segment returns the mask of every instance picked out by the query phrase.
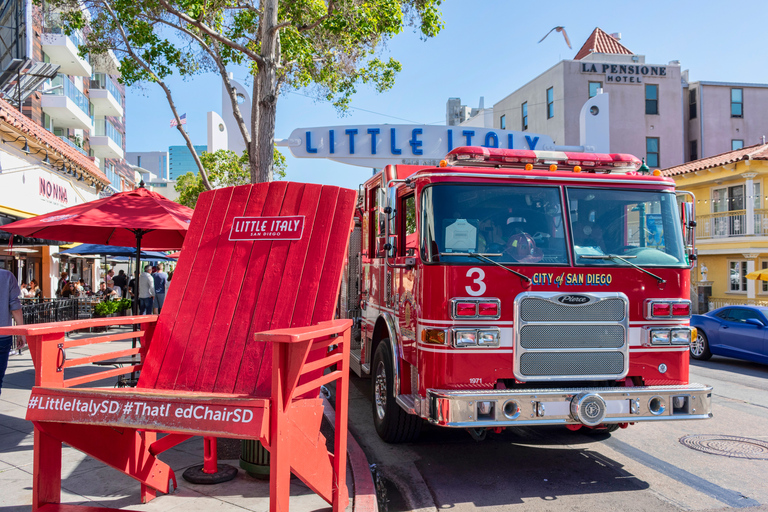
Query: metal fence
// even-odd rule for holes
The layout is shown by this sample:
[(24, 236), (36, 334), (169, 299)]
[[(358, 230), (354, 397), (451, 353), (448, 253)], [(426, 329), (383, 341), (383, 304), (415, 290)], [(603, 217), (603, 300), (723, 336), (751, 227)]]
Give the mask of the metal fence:
[[(63, 299), (57, 298), (23, 299), (22, 302), (22, 311), (24, 325), (68, 321), (83, 319), (87, 319), (92, 317), (92, 306), (93, 298), (67, 298)], [(14, 344), (13, 349), (19, 353), (26, 347), (26, 343), (22, 337), (14, 337)]]

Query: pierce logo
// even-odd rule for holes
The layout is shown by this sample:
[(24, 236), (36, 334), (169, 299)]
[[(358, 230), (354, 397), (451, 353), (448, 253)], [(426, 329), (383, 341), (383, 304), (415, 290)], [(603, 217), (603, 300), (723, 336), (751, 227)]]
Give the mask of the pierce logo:
[(574, 305), (587, 303), (591, 301), (590, 297), (582, 295), (564, 295), (557, 298), (558, 302), (565, 304), (572, 304)]
[(279, 240), (298, 240), (302, 238), (305, 218), (304, 216), (283, 216), (279, 217), (236, 217), (233, 222), (229, 236), (229, 241)]

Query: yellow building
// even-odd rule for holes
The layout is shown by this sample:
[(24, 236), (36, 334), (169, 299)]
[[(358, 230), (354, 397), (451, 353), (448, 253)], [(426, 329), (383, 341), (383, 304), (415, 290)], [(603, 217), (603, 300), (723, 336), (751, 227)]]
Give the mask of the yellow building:
[(696, 198), (696, 243), (698, 251), (698, 260), (691, 278), (694, 291), (711, 286), (710, 309), (729, 304), (753, 304), (768, 305), (768, 282), (748, 280), (745, 275), (755, 270), (768, 267), (768, 166), (768, 144), (758, 144), (666, 169), (662, 173), (675, 179), (678, 189), (692, 192)]

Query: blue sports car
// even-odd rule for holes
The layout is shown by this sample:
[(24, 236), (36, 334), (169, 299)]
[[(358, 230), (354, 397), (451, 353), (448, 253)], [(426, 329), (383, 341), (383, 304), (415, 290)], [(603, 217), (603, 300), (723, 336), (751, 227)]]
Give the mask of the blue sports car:
[(703, 315), (692, 315), (690, 324), (698, 330), (697, 338), (692, 343), (690, 347), (690, 354), (692, 358), (700, 360), (708, 360), (714, 354), (768, 364), (768, 307), (746, 306), (726, 306), (709, 312)]

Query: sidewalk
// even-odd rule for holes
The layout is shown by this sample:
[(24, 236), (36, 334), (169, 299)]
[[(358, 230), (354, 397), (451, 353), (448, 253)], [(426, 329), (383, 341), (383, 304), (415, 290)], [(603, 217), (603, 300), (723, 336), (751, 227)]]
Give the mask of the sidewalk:
[[(176, 475), (179, 488), (171, 495), (160, 495), (148, 504), (140, 504), (139, 482), (65, 445), (62, 460), (62, 503), (127, 509), (141, 511), (165, 511), (176, 510), (188, 512), (217, 510), (223, 512), (241, 510), (265, 511), (269, 509), (269, 481), (254, 479), (240, 468), (238, 460), (220, 461), (238, 468), (238, 475), (233, 481), (210, 486), (190, 484), (181, 477), (186, 467), (203, 463), (203, 438), (193, 438), (162, 454), (160, 458), (171, 466)], [(29, 352), (25, 351), (23, 355), (11, 355), (0, 398), (0, 512), (30, 511), (32, 501), (33, 431), (32, 424), (24, 419), (31, 388), (34, 382), (34, 369)], [(306, 512), (330, 509), (329, 505), (298, 479), (292, 478), (290, 508), (294, 512)], [(365, 481), (355, 486), (351, 470), (354, 465), (368, 467), (367, 462), (356, 461), (353, 448), (358, 445), (350, 437), (350, 452), (352, 456), (347, 477), (350, 500), (349, 512), (361, 510), (360, 506), (371, 502), (371, 496), (362, 496), (356, 500), (354, 487), (366, 488)], [(98, 353), (92, 345), (68, 349), (67, 358), (82, 357)], [(110, 349), (119, 350), (131, 347), (129, 342), (113, 342)], [(93, 383), (101, 387), (111, 387), (116, 379)], [(66, 377), (77, 376), (78, 368), (74, 368)], [(369, 474), (353, 477), (372, 479)]]

